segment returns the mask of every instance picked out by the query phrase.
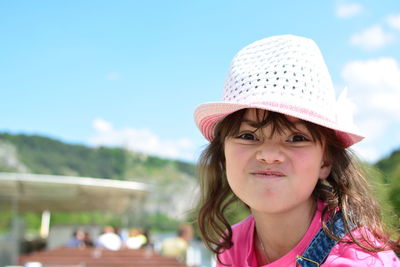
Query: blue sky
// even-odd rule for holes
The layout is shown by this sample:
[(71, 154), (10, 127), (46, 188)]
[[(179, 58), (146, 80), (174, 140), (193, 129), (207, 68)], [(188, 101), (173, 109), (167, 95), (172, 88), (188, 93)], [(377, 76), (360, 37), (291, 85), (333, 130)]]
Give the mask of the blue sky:
[(368, 137), (354, 148), (363, 159), (373, 161), (400, 147), (400, 69), (400, 2), (396, 0), (368, 1), (167, 1), (104, 1), (96, 0), (22, 1), (2, 0), (0, 6), (0, 132), (39, 134), (75, 144), (121, 146), (137, 151), (173, 158), (194, 160), (206, 143), (193, 122), (192, 112), (199, 103), (219, 100), (230, 62), (235, 53), (247, 44), (268, 36), (291, 33), (314, 39), (321, 48), (338, 92), (346, 85), (356, 106), (356, 121)]

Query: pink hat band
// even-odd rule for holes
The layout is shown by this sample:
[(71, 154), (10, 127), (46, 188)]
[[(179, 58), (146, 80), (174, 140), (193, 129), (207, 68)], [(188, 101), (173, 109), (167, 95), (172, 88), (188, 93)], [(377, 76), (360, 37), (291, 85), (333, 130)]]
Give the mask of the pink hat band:
[(321, 53), (315, 42), (307, 38), (290, 35), (283, 35), (263, 39), (255, 42), (240, 50), (233, 60), (224, 86), (223, 100), (219, 102), (208, 103), (200, 105), (195, 111), (194, 116), (197, 125), (204, 137), (210, 141), (214, 138), (215, 125), (228, 115), (238, 110), (246, 108), (258, 108), (277, 112), (295, 117), (335, 130), (337, 135), (346, 147), (350, 146), (363, 138), (353, 121), (351, 111), (347, 106), (349, 102), (343, 94), (336, 100), (334, 87)]

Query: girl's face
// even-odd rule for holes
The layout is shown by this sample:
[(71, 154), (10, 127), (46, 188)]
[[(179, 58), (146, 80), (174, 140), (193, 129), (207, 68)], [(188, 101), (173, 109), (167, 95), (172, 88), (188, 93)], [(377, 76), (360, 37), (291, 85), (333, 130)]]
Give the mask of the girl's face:
[(313, 141), (312, 135), (302, 121), (296, 118), (288, 117), (294, 128), (290, 129), (285, 127), (280, 131), (272, 131), (272, 124), (259, 128), (255, 125), (259, 122), (256, 110), (250, 108), (245, 114), (237, 134), (226, 138), (224, 144), (224, 150), (226, 162), (226, 173), (229, 185), (234, 193), (254, 211), (269, 213), (278, 213), (292, 210), (302, 205), (311, 203), (311, 195), (319, 179), (324, 179), (329, 175), (331, 166), (324, 161), (324, 142)]

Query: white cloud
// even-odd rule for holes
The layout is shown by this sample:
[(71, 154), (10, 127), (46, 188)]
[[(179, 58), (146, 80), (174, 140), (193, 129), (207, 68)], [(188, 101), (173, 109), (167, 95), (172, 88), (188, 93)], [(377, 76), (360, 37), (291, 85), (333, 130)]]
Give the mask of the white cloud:
[(373, 109), (392, 117), (399, 117), (393, 112), (400, 112), (400, 106), (398, 102), (400, 98), (400, 67), (397, 61), (392, 58), (380, 58), (376, 59), (363, 61), (353, 61), (346, 64), (342, 71), (342, 76), (347, 84), (351, 89), (356, 97), (354, 100), (358, 100), (358, 105), (360, 105), (366, 109)]
[(169, 158), (190, 160), (194, 160), (194, 145), (191, 140), (184, 138), (173, 140), (163, 140), (154, 133), (146, 129), (136, 129), (132, 128), (116, 129), (108, 122), (102, 119), (95, 119), (93, 122), (93, 126), (97, 133), (89, 139), (89, 143), (95, 146), (103, 146), (122, 147), (137, 152), (145, 153), (151, 155), (155, 155)]
[(107, 132), (112, 130), (113, 126), (108, 122), (100, 118), (98, 118), (94, 120), (92, 124), (94, 129), (97, 131), (102, 132)]
[(400, 30), (400, 14), (396, 14), (394, 15), (390, 15), (386, 17), (386, 21), (390, 27), (391, 27), (397, 30)]
[(364, 135), (368, 141), (373, 141), (371, 142), (377, 141), (385, 134), (385, 130), (388, 126), (390, 122), (389, 120), (382, 120), (382, 118), (378, 116), (370, 114), (372, 116), (365, 116), (361, 118), (358, 122), (359, 127)]
[(363, 11), (363, 7), (359, 4), (355, 3), (341, 3), (337, 5), (336, 10), (336, 15), (340, 18), (348, 18), (353, 17), (359, 14)]
[(400, 107), (399, 103), (400, 99), (400, 64), (393, 58), (380, 58), (362, 61), (352, 61), (347, 63), (342, 70), (342, 76), (349, 89), (350, 96), (356, 104), (359, 111), (356, 117), (356, 121), (362, 132), (366, 134), (366, 139), (356, 147), (359, 153), (368, 160), (374, 161), (380, 157), (386, 151), (380, 151), (382, 142), (392, 142), (392, 145), (397, 145), (398, 140), (387, 140), (386, 136), (392, 131), (394, 125), (400, 126)]
[(122, 79), (121, 78), (121, 74), (117, 72), (111, 72), (106, 74), (106, 79), (109, 80), (113, 81), (118, 80)]
[[(380, 158), (384, 152), (378, 150), (382, 147), (378, 145), (382, 139), (381, 138), (385, 135), (391, 121), (389, 120), (384, 120), (376, 114), (375, 114), (371, 113), (367, 115), (357, 119), (357, 124), (365, 138), (362, 142), (358, 143), (352, 148), (362, 160), (365, 160), (370, 162), (374, 162)], [(369, 111), (363, 110), (364, 113)]]
[(394, 37), (392, 34), (384, 32), (384, 31), (380, 25), (375, 25), (371, 27), (370, 27), (359, 33), (355, 34), (350, 38), (350, 42), (352, 45), (360, 47), (367, 50), (371, 50), (379, 48), (391, 43), (394, 39)]
[(352, 148), (356, 154), (361, 160), (371, 162), (376, 162), (379, 158), (381, 156), (375, 147), (371, 145), (364, 146), (363, 143), (359, 143), (361, 144), (355, 144)]

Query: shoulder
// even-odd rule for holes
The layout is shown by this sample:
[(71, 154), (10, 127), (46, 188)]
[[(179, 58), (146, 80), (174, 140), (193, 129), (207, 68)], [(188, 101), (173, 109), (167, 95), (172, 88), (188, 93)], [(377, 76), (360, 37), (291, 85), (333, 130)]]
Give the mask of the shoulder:
[(244, 241), (246, 243), (251, 240), (254, 232), (254, 220), (253, 216), (249, 216), (249, 217), (232, 226), (232, 233), (233, 231), (232, 241), (235, 247), (235, 242), (237, 243), (241, 243), (241, 245)]
[[(354, 243), (349, 243), (339, 242), (332, 250), (328, 257), (323, 266), (378, 266), (385, 266), (400, 267), (400, 262), (398, 258), (395, 253), (391, 250), (386, 250), (378, 252), (370, 252), (360, 247)], [(375, 245), (379, 245), (379, 243), (368, 230), (366, 230), (369, 240), (375, 244)], [(356, 237), (360, 235), (359, 230), (354, 230), (353, 233)], [(349, 236), (343, 239), (348, 240)]]
[[(232, 240), (233, 246), (229, 249), (222, 251), (219, 257), (222, 263), (227, 264), (243, 264), (245, 263), (252, 247), (254, 228), (254, 219), (251, 215), (249, 217), (236, 224), (232, 226), (233, 235), (232, 236)], [(224, 265), (216, 265), (219, 266), (226, 266)]]
[(254, 226), (254, 219), (252, 215), (249, 216), (236, 224), (232, 225), (232, 228), (234, 232), (240, 231), (244, 229), (249, 229), (249, 228)]

